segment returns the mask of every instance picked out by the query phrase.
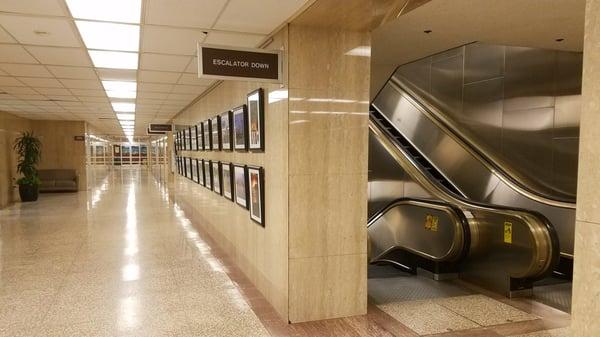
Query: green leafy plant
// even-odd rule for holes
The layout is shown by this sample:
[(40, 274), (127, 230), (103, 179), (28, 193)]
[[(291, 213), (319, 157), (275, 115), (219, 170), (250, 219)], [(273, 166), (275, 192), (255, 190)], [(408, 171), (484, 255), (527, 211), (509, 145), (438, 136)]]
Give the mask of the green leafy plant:
[(41, 142), (31, 131), (25, 131), (16, 139), (13, 147), (19, 157), (16, 171), (24, 176), (17, 180), (17, 184), (22, 185), (27, 185), (36, 186), (40, 184), (40, 180), (38, 176), (37, 167), (38, 164), (41, 159)]

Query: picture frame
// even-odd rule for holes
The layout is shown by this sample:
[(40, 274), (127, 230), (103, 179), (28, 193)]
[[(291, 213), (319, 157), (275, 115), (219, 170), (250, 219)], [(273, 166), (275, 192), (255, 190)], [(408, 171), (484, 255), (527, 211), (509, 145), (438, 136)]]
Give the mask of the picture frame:
[(210, 151), (211, 149), (211, 133), (210, 124), (209, 120), (204, 120), (206, 121), (202, 122), (203, 128), (203, 142), (204, 150), (206, 151)]
[(207, 160), (205, 160), (204, 163), (204, 170), (205, 184), (204, 186), (209, 189), (212, 190), (212, 178), (211, 165), (211, 161)]
[(204, 171), (205, 171), (204, 164), (205, 161), (202, 159), (198, 159), (199, 180), (199, 184), (203, 185), (201, 186), (206, 186), (205, 174)]
[(251, 151), (264, 151), (264, 98), (264, 91), (261, 87), (247, 94), (247, 112), (248, 148)]
[(233, 151), (233, 144), (232, 111), (226, 111), (220, 115), (219, 120), (220, 118), (220, 124), (221, 146), (222, 151)]
[(183, 175), (181, 176), (187, 177), (187, 161), (185, 157), (182, 158), (183, 166)]
[(191, 133), (190, 138), (191, 136), (191, 150), (193, 151), (197, 151), (198, 149), (197, 129), (195, 125), (194, 125), (190, 127)]
[(229, 200), (233, 201), (234, 197), (232, 185), (233, 179), (233, 175), (232, 164), (223, 162), (221, 164), (222, 190), (222, 195)]
[(247, 138), (247, 110), (246, 105), (242, 105), (237, 107), (232, 110), (233, 128), (234, 149), (237, 151), (246, 151), (248, 142)]
[(191, 158), (189, 159), (190, 163), (191, 170), (190, 175), (190, 180), (195, 181), (197, 176), (197, 164), (195, 160), (196, 159)]
[(198, 151), (203, 151), (204, 149), (204, 127), (202, 122), (196, 125), (198, 135), (197, 133), (198, 144), (197, 142)]
[(212, 184), (213, 190), (214, 192), (220, 195), (222, 194), (221, 183), (221, 181), (220, 162), (213, 161), (212, 163), (211, 161), (212, 180)]
[(220, 143), (221, 139), (220, 134), (220, 120), (219, 116), (216, 116), (210, 119), (211, 129), (211, 149), (214, 151), (219, 151), (221, 148)]
[(192, 175), (193, 174), (192, 159), (191, 157), (187, 157), (186, 160), (187, 158), (188, 169), (188, 173), (187, 178), (191, 180), (193, 180)]
[(249, 210), (251, 219), (260, 225), (264, 227), (265, 225), (264, 193), (264, 169), (261, 167), (257, 167), (249, 166), (247, 169), (248, 182)]
[(177, 174), (181, 175), (181, 167), (180, 158), (181, 157), (177, 156), (175, 161), (176, 165)]
[(233, 166), (234, 170), (234, 197), (236, 204), (248, 210), (248, 201), (247, 178), (247, 171), (246, 166), (234, 164)]

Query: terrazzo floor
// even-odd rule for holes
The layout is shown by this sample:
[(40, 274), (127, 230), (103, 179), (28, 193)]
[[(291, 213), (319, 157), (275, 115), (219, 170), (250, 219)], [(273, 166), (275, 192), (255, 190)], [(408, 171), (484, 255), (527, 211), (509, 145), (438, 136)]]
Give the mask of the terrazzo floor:
[(203, 234), (197, 220), (187, 216), (184, 205), (173, 200), (169, 185), (164, 180), (164, 169), (153, 175), (149, 170), (136, 168), (91, 169), (88, 173), (93, 177), (90, 191), (68, 194), (43, 194), (36, 203), (14, 205), (0, 211), (0, 336), (29, 337), (56, 336), (348, 336), (483, 336), (568, 337), (569, 315), (531, 300), (507, 300), (468, 286), (451, 282), (438, 282), (420, 277), (406, 275), (389, 268), (370, 267), (368, 311), (367, 315), (295, 324), (290, 324), (280, 317), (212, 239)]

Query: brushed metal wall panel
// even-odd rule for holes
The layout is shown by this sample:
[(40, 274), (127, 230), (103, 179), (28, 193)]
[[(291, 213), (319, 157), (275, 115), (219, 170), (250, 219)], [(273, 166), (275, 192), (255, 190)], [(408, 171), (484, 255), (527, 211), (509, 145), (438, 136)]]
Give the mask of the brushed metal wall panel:
[(504, 75), (504, 60), (505, 46), (475, 43), (465, 46), (464, 79), (464, 83), (467, 84), (499, 77)]
[(559, 188), (563, 189), (566, 193), (576, 191), (577, 187), (577, 177), (578, 161), (572, 159), (578, 157), (579, 142), (579, 138), (561, 138), (553, 140), (553, 162), (554, 184)]
[(459, 120), (472, 135), (479, 136), (483, 145), (497, 153), (501, 152), (502, 128), (504, 78), (500, 77), (494, 79), (477, 82), (464, 86), (464, 95), (463, 112)]
[(431, 92), (431, 66), (432, 58), (428, 57), (423, 59), (404, 65), (398, 68), (394, 76), (398, 76), (402, 77), (411, 88), (422, 94), (427, 95)]
[(519, 47), (506, 47), (505, 66), (505, 111), (531, 109), (554, 106), (554, 79), (556, 52), (552, 50), (547, 50)]
[(460, 116), (462, 109), (463, 63), (463, 56), (459, 55), (431, 63), (431, 96), (441, 108), (455, 118)]

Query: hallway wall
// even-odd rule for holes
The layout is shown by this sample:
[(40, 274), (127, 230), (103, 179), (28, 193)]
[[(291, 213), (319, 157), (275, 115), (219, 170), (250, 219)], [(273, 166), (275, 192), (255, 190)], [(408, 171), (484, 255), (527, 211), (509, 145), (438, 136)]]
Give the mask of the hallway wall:
[(17, 157), (12, 149), (15, 138), (23, 131), (30, 129), (31, 125), (31, 121), (27, 119), (21, 118), (6, 112), (0, 112), (0, 208), (6, 207), (9, 204), (18, 200), (18, 189), (13, 188), (14, 182), (18, 177), (16, 170)]

